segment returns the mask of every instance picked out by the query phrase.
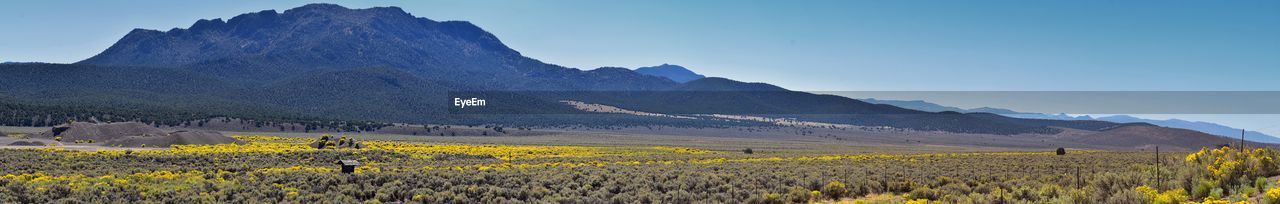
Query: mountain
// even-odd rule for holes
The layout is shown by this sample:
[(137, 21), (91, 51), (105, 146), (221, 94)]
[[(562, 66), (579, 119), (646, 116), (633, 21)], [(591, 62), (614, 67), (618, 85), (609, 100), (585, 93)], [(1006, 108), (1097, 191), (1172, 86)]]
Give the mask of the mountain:
[[(662, 91), (645, 92), (619, 97), (626, 100), (609, 101), (611, 105), (629, 109), (651, 112), (686, 114), (930, 114), (922, 112), (885, 105), (877, 105), (833, 95), (822, 95), (788, 90), (784, 88), (764, 83), (743, 82), (717, 77), (708, 77), (687, 82)], [(676, 105), (670, 102), (689, 102)]]
[[(415, 17), (396, 7), (351, 9), (329, 4), (312, 4), (280, 12), (269, 10), (239, 15), (228, 20), (200, 20), (187, 29), (177, 28), (166, 31), (135, 29), (103, 52), (68, 67), (121, 75), (144, 69), (155, 69), (173, 72), (173, 76), (155, 76), (159, 78), (188, 78), (193, 80), (177, 82), (138, 80), (124, 84), (151, 83), (146, 85), (101, 91), (122, 98), (139, 98), (174, 95), (174, 92), (150, 92), (148, 87), (199, 87), (206, 83), (220, 86), (209, 90), (178, 92), (210, 97), (199, 101), (227, 100), (278, 108), (287, 111), (343, 118), (387, 121), (438, 122), (447, 116), (446, 96), (451, 91), (485, 90), (648, 91), (694, 92), (699, 91), (774, 91), (793, 98), (774, 98), (757, 95), (758, 103), (742, 104), (722, 94), (697, 96), (703, 99), (680, 107), (717, 107), (724, 111), (746, 111), (850, 113), (901, 113), (907, 110), (889, 106), (875, 106), (847, 98), (794, 92), (765, 83), (744, 83), (722, 78), (704, 78), (680, 84), (668, 79), (621, 68), (599, 68), (587, 71), (548, 64), (526, 57), (501, 43), (496, 37), (474, 25), (460, 21), (437, 21)], [(640, 107), (670, 107), (670, 101), (639, 100), (617, 95), (614, 101), (648, 101)], [(58, 87), (69, 90), (81, 90), (94, 88), (75, 83), (36, 84), (26, 86)], [(56, 100), (46, 92), (37, 92), (23, 97)], [(688, 70), (670, 64), (644, 70)], [(830, 102), (820, 106), (803, 103), (808, 98)], [(30, 76), (29, 79), (58, 78), (59, 74), (49, 73), (45, 76)], [(108, 98), (95, 100), (110, 101), (124, 99)], [(136, 90), (142, 91), (132, 94), (122, 90)], [(127, 69), (114, 69), (114, 67), (138, 67)], [(25, 86), (9, 86), (19, 90)]]
[[(124, 109), (136, 115), (154, 112), (173, 121), (191, 115), (249, 115), (422, 123), (494, 123), (532, 125), (590, 124), (602, 125), (631, 125), (734, 124), (720, 120), (660, 119), (638, 116), (595, 114), (590, 116), (560, 117), (533, 114), (493, 116), (449, 113), (449, 94), (470, 91), (513, 91), (512, 98), (534, 95), (527, 100), (500, 100), (511, 109), (558, 109), (586, 113), (561, 104), (560, 100), (586, 101), (654, 113), (771, 115), (802, 120), (864, 126), (885, 126), (927, 131), (1005, 135), (1062, 133), (1064, 128), (1083, 131), (1101, 131), (1121, 125), (1113, 122), (1022, 119), (987, 113), (927, 112), (861, 101), (839, 96), (792, 91), (774, 85), (711, 77), (678, 82), (665, 76), (655, 76), (623, 68), (599, 68), (587, 71), (545, 63), (520, 54), (483, 29), (465, 21), (438, 21), (416, 17), (394, 7), (350, 9), (330, 4), (312, 4), (280, 12), (269, 10), (239, 15), (229, 19), (199, 20), (191, 26), (164, 31), (136, 29), (99, 54), (74, 64), (5, 64), (0, 66), (0, 104), (39, 104), (42, 111), (14, 113), (5, 117), (33, 124), (47, 124), (53, 121), (35, 122), (33, 118), (48, 120), (51, 107), (101, 108), (92, 110)], [(667, 70), (676, 65), (646, 70)], [(120, 115), (110, 112), (99, 115)]]
[[(1191, 121), (1176, 119), (1158, 120), (1146, 119), (1125, 115), (1113, 115), (1115, 116), (1098, 117), (1097, 120), (1108, 121), (1122, 123), (1147, 123), (1165, 127), (1170, 127), (1194, 130), (1210, 134), (1227, 137), (1238, 138), (1241, 134), (1241, 129), (1214, 123), (1195, 121)], [(1280, 138), (1255, 131), (1247, 131), (1244, 136), (1246, 140), (1270, 143), (1276, 143), (1280, 144)]]
[(787, 89), (766, 83), (752, 82), (742, 82), (720, 77), (708, 77), (687, 82), (673, 87), (671, 90), (686, 91), (761, 91), (784, 92), (790, 91)]
[[(1118, 115), (1095, 118), (1087, 115), (1077, 116), (1072, 116), (1064, 114), (1052, 114), (1019, 112), (1006, 109), (983, 107), (984, 108), (965, 109), (937, 104), (920, 100), (885, 100), (869, 98), (861, 100), (872, 103), (892, 105), (905, 108), (932, 112), (951, 111), (966, 113), (974, 113), (978, 112), (993, 113), (1016, 118), (1062, 120), (1095, 120), (1119, 123), (1146, 123), (1159, 126), (1192, 130), (1224, 137), (1233, 138), (1240, 136), (1240, 129), (1214, 123), (1197, 121), (1189, 121), (1177, 119), (1159, 120), (1146, 119), (1125, 115)], [(1244, 138), (1250, 141), (1270, 143), (1280, 143), (1280, 138), (1255, 131), (1247, 131)]]
[[(176, 87), (216, 87), (211, 90), (181, 92), (223, 100), (237, 101), (296, 112), (341, 118), (418, 122), (441, 122), (446, 119), (446, 98), (449, 91), (473, 90), (657, 90), (669, 88), (677, 84), (664, 78), (639, 74), (623, 68), (603, 68), (586, 71), (544, 63), (524, 56), (500, 42), (495, 36), (470, 23), (462, 21), (438, 21), (415, 17), (396, 7), (352, 9), (330, 4), (311, 4), (281, 12), (270, 10), (239, 15), (228, 20), (200, 20), (187, 29), (177, 28), (166, 31), (135, 29), (101, 53), (69, 66), (94, 72), (109, 72), (114, 75), (129, 75), (141, 68), (178, 72), (180, 76), (165, 76), (156, 78), (201, 78), (186, 81)], [(113, 83), (125, 84), (150, 83), (143, 86), (107, 90), (108, 98), (95, 100), (115, 101), (169, 94), (145, 92), (150, 87), (175, 87), (165, 81), (152, 82), (147, 80), (127, 81), (122, 78)], [(33, 85), (71, 90), (96, 89), (85, 84), (57, 83)], [(45, 95), (24, 95), (29, 99), (58, 99), (49, 96), (51, 92), (39, 92)], [(46, 78), (61, 78), (57, 73), (37, 72), (47, 74)], [(141, 93), (123, 93), (133, 88), (142, 89)], [(232, 88), (221, 87), (220, 84), (232, 84)], [(128, 69), (115, 69), (115, 67), (139, 67)], [(10, 86), (20, 92), (22, 86)], [(136, 73), (145, 77), (152, 73)]]
[(984, 107), (968, 109), (942, 105), (921, 100), (886, 100), (880, 99), (868, 98), (866, 99), (859, 99), (871, 103), (892, 105), (910, 109), (933, 112), (951, 111), (965, 113), (992, 113), (1010, 117), (1032, 119), (1067, 120), (1094, 120), (1089, 116), (1071, 116), (1063, 113), (1053, 114), (1022, 112), (1000, 108)]
[(395, 68), (422, 79), (459, 84), (467, 84), (467, 88), (486, 89), (565, 90), (624, 90), (665, 88), (675, 83), (660, 78), (627, 71), (604, 69), (585, 71), (548, 64), (526, 57), (506, 46), (495, 36), (468, 22), (462, 21), (438, 21), (415, 17), (396, 7), (380, 7), (364, 9), (350, 9), (330, 4), (311, 4), (279, 13), (271, 10), (239, 15), (225, 21), (221, 19), (199, 20), (187, 29), (177, 28), (166, 31), (135, 29), (104, 51), (77, 64), (104, 66), (171, 67), (202, 73), (232, 81), (257, 85), (318, 71), (381, 67)]
[(966, 109), (958, 108), (956, 107), (944, 106), (937, 104), (928, 102), (921, 100), (886, 100), (871, 98), (858, 99), (864, 101), (870, 103), (891, 105), (909, 109), (931, 112), (941, 112), (945, 111), (962, 112), (970, 112)]
[(646, 75), (663, 77), (679, 83), (683, 83), (707, 77), (696, 73), (683, 67), (678, 65), (663, 64), (658, 66), (646, 67), (641, 67), (634, 70), (635, 72)]
[[(1124, 149), (1131, 148), (1151, 149), (1158, 146), (1168, 150), (1194, 150), (1207, 147), (1212, 148), (1218, 145), (1236, 145), (1240, 144), (1238, 140), (1208, 134), (1192, 130), (1176, 128), (1166, 128), (1144, 123), (1131, 123), (1100, 131), (1078, 134), (1067, 134), (1058, 139), (1068, 141), (1101, 145)], [(1250, 143), (1250, 147), (1264, 144)]]

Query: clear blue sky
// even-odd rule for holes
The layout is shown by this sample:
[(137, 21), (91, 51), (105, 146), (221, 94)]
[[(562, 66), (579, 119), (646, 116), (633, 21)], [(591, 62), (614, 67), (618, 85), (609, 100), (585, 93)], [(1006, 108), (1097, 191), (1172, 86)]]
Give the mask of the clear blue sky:
[[(797, 90), (847, 91), (871, 90), (1280, 90), (1280, 34), (1280, 1), (904, 1), (542, 1), (361, 1), (333, 2), (348, 7), (397, 6), (417, 16), (440, 20), (466, 20), (476, 23), (526, 55), (551, 63), (587, 69), (603, 66), (637, 67), (667, 63), (684, 65), (700, 73), (748, 81), (768, 82)], [(9, 1), (0, 6), (0, 61), (75, 62), (101, 51), (133, 28), (166, 29), (189, 26), (198, 19), (227, 18), (243, 13), (269, 9), (281, 11), (308, 3), (300, 1), (62, 1)]]
[[(989, 1), (851, 1), (740, 1), (736, 0), (654, 1), (362, 1), (332, 2), (349, 7), (397, 6), (417, 16), (436, 20), (468, 20), (491, 32), (515, 50), (545, 62), (586, 69), (604, 66), (637, 67), (667, 63), (683, 65), (705, 75), (776, 84), (794, 90), (828, 91), (899, 90), (924, 91), (969, 90), (1071, 90), (1280, 90), (1280, 25), (1280, 1), (1268, 0), (1250, 1), (1029, 1), (1011, 0)], [(219, 1), (197, 2), (157, 0), (93, 1), (15, 1), (0, 3), (0, 61), (76, 62), (101, 51), (133, 28), (165, 30), (189, 26), (198, 19), (229, 18), (242, 13), (271, 9), (281, 11), (309, 3), (300, 1)]]

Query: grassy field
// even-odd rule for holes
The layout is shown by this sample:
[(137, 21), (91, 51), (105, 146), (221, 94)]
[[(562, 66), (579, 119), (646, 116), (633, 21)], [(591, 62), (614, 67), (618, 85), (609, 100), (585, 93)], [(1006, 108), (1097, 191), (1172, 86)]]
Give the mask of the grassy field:
[[(182, 145), (166, 148), (71, 150), (55, 147), (0, 150), (0, 203), (117, 202), (199, 202), (368, 203), (391, 202), (436, 203), (505, 203), (512, 202), (587, 203), (782, 203), (827, 202), (882, 203), (930, 202), (959, 203), (1177, 203), (1186, 201), (1207, 202), (1274, 202), (1280, 193), (1271, 177), (1278, 174), (1274, 151), (1267, 149), (1242, 152), (1226, 149), (1161, 154), (1158, 175), (1153, 152), (1069, 151), (1067, 155), (1056, 155), (1051, 151), (1003, 150), (976, 150), (959, 147), (891, 146), (861, 146), (854, 144), (825, 144), (803, 141), (617, 134), (562, 134), (516, 137), (426, 137), (395, 135), (345, 135), (357, 139), (363, 148), (315, 148), (316, 134), (281, 134), (270, 136), (248, 133), (235, 133), (248, 144)], [(339, 159), (355, 159), (363, 164), (350, 175), (337, 172)]]

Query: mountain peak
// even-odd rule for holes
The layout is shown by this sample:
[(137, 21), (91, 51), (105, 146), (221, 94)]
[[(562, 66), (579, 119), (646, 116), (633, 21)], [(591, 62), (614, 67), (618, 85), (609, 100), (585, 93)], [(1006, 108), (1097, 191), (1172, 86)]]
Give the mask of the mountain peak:
[[(284, 13), (291, 15), (309, 15), (313, 14), (326, 15), (342, 15), (350, 13), (381, 14), (392, 15), (412, 16), (401, 8), (392, 6), (390, 7), (374, 7), (362, 9), (352, 9), (335, 4), (319, 3), (314, 3), (286, 10)], [(265, 10), (273, 13), (274, 13), (274, 10)]]
[(325, 11), (346, 10), (350, 10), (350, 9), (339, 5), (326, 3), (313, 3), (307, 4), (302, 6), (287, 10), (286, 12), (291, 11), (305, 12), (314, 11)]
[(677, 65), (665, 64), (649, 67), (642, 67), (635, 69), (636, 72), (647, 75), (663, 77), (679, 83), (684, 83), (695, 80), (705, 78), (705, 76), (696, 73), (684, 67)]
[(369, 67), (382, 67), (399, 70), (427, 80), (473, 84), (478, 88), (507, 89), (665, 89), (676, 83), (661, 78), (637, 74), (626, 69), (589, 72), (546, 63), (526, 57), (505, 45), (494, 35), (467, 21), (437, 21), (412, 15), (397, 7), (381, 7), (353, 9), (331, 4), (309, 4), (279, 12), (272, 10), (244, 13), (225, 20), (221, 18), (197, 20), (188, 28), (176, 28), (165, 32), (147, 29), (135, 29), (102, 52), (77, 64), (105, 66), (172, 68), (210, 75), (221, 80), (258, 84), (264, 84), (314, 73), (347, 70)]
[[(366, 66), (371, 64), (398, 67), (409, 67), (431, 64), (453, 63), (458, 59), (483, 55), (507, 59), (520, 54), (506, 46), (493, 35), (473, 24), (463, 21), (450, 21), (440, 22), (414, 16), (397, 7), (379, 7), (360, 9), (351, 9), (333, 4), (309, 4), (279, 13), (274, 10), (266, 10), (238, 15), (227, 20), (219, 18), (198, 20), (187, 29), (177, 28), (164, 32), (146, 29), (135, 29), (105, 51), (78, 63), (95, 65), (163, 67), (186, 66), (222, 60), (239, 60), (257, 58), (310, 62), (309, 67), (328, 66)], [(433, 56), (429, 58), (413, 57), (422, 55)]]

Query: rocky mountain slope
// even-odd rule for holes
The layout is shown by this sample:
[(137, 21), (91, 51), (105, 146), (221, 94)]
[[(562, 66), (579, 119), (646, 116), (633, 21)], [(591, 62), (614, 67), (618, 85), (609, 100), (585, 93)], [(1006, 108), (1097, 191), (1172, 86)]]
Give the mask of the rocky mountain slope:
[[(492, 116), (449, 114), (449, 93), (463, 91), (552, 91), (543, 100), (507, 101), (509, 107), (572, 109), (558, 101), (571, 99), (649, 112), (701, 114), (705, 113), (768, 114), (817, 122), (981, 134), (1055, 134), (1061, 127), (1097, 131), (1120, 124), (1105, 122), (1016, 119), (993, 114), (918, 111), (835, 96), (792, 91), (769, 84), (741, 82), (723, 78), (702, 78), (680, 83), (667, 78), (621, 68), (575, 69), (546, 63), (523, 56), (480, 27), (464, 21), (439, 21), (416, 17), (396, 7), (352, 9), (330, 4), (312, 4), (280, 12), (270, 10), (244, 14), (228, 19), (200, 20), (188, 28), (177, 28), (166, 31), (136, 29), (98, 55), (74, 64), (0, 64), (0, 102), (151, 108), (198, 113), (295, 115), (353, 120), (425, 123), (514, 123), (528, 125), (547, 125), (592, 123), (604, 125), (667, 124), (698, 124), (725, 125), (725, 122), (610, 115), (577, 116), (565, 118), (538, 115)], [(611, 94), (575, 94), (582, 91), (597, 91)]]

